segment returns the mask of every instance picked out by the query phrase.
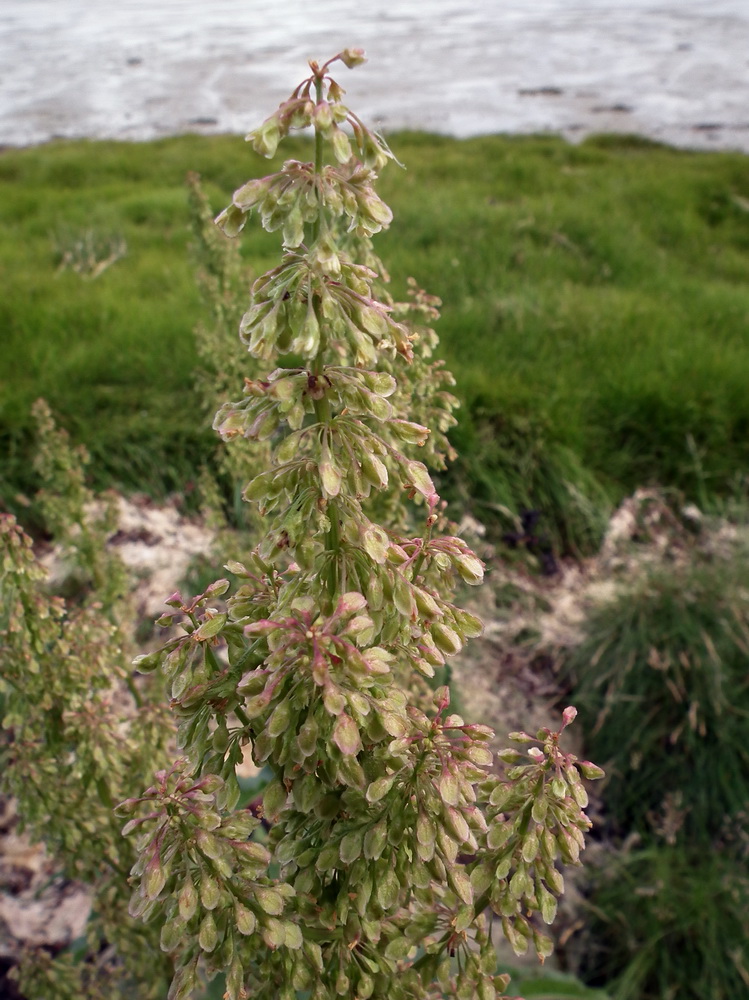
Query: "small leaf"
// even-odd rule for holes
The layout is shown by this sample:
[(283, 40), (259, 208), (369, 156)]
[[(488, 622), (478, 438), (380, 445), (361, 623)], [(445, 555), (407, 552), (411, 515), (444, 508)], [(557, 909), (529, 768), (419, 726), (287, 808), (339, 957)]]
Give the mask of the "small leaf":
[(196, 968), (198, 959), (196, 958), (178, 970), (171, 983), (168, 993), (167, 1000), (186, 1000), (193, 992), (197, 986), (198, 980)]
[(173, 951), (181, 944), (184, 937), (185, 927), (179, 916), (164, 923), (162, 927), (160, 938), (160, 949), (168, 954)]
[(334, 460), (326, 441), (321, 448), (321, 457), (318, 466), (318, 470), (324, 493), (328, 498), (335, 498), (339, 493), (341, 488), (342, 478), (341, 470)]
[(339, 688), (332, 684), (327, 684), (323, 693), (323, 702), (326, 710), (329, 714), (337, 716), (345, 709), (346, 701), (342, 693)]
[(386, 958), (392, 961), (400, 961), (406, 958), (412, 946), (410, 941), (405, 936), (401, 935), (394, 938), (387, 946), (384, 953)]
[(285, 944), (286, 934), (284, 923), (271, 917), (264, 927), (262, 933), (263, 939), (268, 947), (273, 949), (281, 947)]
[(463, 843), (469, 839), (470, 835), (470, 831), (466, 820), (462, 813), (458, 809), (451, 807), (447, 807), (444, 812), (445, 825), (447, 829), (459, 843)]
[(285, 806), (288, 795), (287, 791), (283, 784), (278, 780), (274, 780), (266, 788), (263, 795), (263, 813), (272, 819), (276, 818)]
[(462, 643), (456, 632), (450, 627), (439, 622), (435, 622), (430, 627), (430, 631), (436, 645), (441, 651), (447, 655), (452, 655), (459, 652), (462, 647)]
[(301, 949), (303, 945), (303, 936), (300, 927), (296, 924), (290, 921), (283, 922), (284, 934), (284, 942), (286, 947), (293, 950)]
[(526, 836), (523, 841), (522, 850), (522, 856), (525, 861), (530, 864), (535, 860), (538, 853), (539, 843), (538, 835), (535, 830), (531, 830)]
[(557, 910), (557, 901), (553, 895), (544, 887), (540, 883), (537, 887), (537, 894), (539, 898), (542, 918), (547, 925), (552, 924), (555, 918)]

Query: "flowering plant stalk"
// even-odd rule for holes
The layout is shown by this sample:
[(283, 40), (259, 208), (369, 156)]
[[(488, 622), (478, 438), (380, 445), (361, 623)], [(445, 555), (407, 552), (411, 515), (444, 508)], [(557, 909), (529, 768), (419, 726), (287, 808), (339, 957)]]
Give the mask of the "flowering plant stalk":
[[(429, 687), (436, 670), (483, 629), (477, 617), (452, 602), (457, 585), (482, 582), (482, 562), (449, 528), (426, 463), (439, 469), (452, 454), (445, 434), (453, 422), (452, 378), (431, 357), (437, 338), (429, 326), (439, 302), (414, 289), (408, 305), (393, 302), (370, 238), (389, 225), (393, 214), (374, 190), (379, 171), (394, 157), (384, 140), (348, 109), (329, 69), (338, 61), (351, 68), (364, 61), (362, 50), (348, 48), (324, 64), (310, 63), (311, 74), (248, 139), (266, 157), (292, 129), (314, 129), (314, 162), (287, 161), (277, 172), (242, 185), (217, 221), (227, 234), (236, 236), (254, 211), (265, 228), (283, 234), (281, 263), (256, 280), (239, 332), (251, 355), (266, 365), (290, 354), (294, 364), (246, 381), (244, 399), (222, 406), (214, 424), (222, 436), (271, 443), (270, 464), (251, 479), (243, 495), (264, 514), (264, 536), (247, 561), (227, 563), (239, 585), (221, 579), (192, 601), (175, 594), (161, 624), (182, 629), (158, 651), (137, 661), (144, 672), (160, 666), (169, 682), (182, 759), (158, 774), (153, 787), (119, 807), (139, 841), (131, 915), (161, 922), (161, 947), (176, 960), (170, 1000), (189, 997), (204, 975), (226, 974), (226, 997), (281, 998), (492, 998), (504, 992), (508, 977), (497, 975), (492, 930), (497, 924), (518, 953), (534, 947), (541, 959), (552, 950), (538, 923), (552, 921), (563, 882), (556, 862), (577, 863), (588, 823), (582, 777), (599, 777), (600, 769), (561, 751), (558, 739), (576, 711), (567, 708), (561, 730), (511, 734), (530, 749), (502, 751), (505, 773), (493, 772), (492, 730), (451, 713), (448, 687)], [(237, 765), (246, 751), (272, 773), (259, 816), (238, 808)]]

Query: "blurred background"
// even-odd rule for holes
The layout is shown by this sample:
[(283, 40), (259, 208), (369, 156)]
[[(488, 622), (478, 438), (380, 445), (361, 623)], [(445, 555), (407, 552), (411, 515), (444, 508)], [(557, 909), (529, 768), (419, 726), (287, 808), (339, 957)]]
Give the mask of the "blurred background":
[(355, 6), (343, 0), (292, 0), (273, 10), (257, 0), (159, 0), (126, 0), (112, 5), (79, 0), (6, 0), (0, 12), (0, 142), (18, 144), (43, 141), (53, 136), (144, 139), (191, 130), (238, 132), (286, 95), (288, 84), (308, 58), (322, 58), (350, 44), (364, 47), (378, 70), (373, 80), (350, 79), (350, 95), (363, 116), (387, 129), (415, 128), (463, 137), (485, 133), (555, 131), (574, 138), (596, 131), (636, 132), (677, 144), (749, 149), (749, 7), (744, 0), (631, 0), (619, 4), (607, 0), (468, 3), (464, 0), (403, 0)]

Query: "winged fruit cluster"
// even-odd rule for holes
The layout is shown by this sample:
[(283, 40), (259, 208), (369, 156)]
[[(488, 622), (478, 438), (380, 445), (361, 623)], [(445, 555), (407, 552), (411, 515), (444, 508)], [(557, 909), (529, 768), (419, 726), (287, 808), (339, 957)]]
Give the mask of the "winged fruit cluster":
[[(120, 807), (140, 837), (132, 913), (163, 922), (161, 944), (177, 963), (171, 1000), (188, 996), (203, 973), (225, 972), (228, 998), (359, 998), (496, 997), (507, 984), (497, 972), (491, 928), (498, 923), (518, 953), (532, 946), (542, 959), (551, 949), (538, 924), (552, 921), (563, 883), (557, 862), (576, 863), (588, 822), (582, 780), (603, 772), (559, 750), (559, 732), (514, 735), (531, 749), (499, 754), (511, 768), (493, 771), (492, 731), (450, 712), (448, 689), (428, 682), (483, 627), (475, 616), (452, 602), (457, 585), (481, 583), (483, 564), (461, 539), (451, 535), (425, 461), (439, 469), (452, 454), (445, 433), (454, 422), (450, 375), (432, 358), (437, 301), (414, 289), (409, 304), (394, 303), (370, 237), (391, 222), (392, 213), (374, 191), (378, 173), (393, 156), (386, 143), (343, 104), (344, 90), (328, 75), (332, 64), (359, 65), (364, 53), (350, 48), (319, 66), (249, 138), (257, 152), (270, 157), (290, 130), (314, 130), (314, 162), (289, 161), (277, 172), (241, 186), (216, 222), (234, 236), (255, 211), (266, 229), (283, 234), (282, 262), (257, 280), (239, 332), (251, 355), (265, 363), (290, 354), (293, 365), (246, 381), (244, 399), (222, 406), (214, 424), (223, 436), (270, 442), (270, 466), (251, 479), (243, 494), (265, 515), (265, 534), (248, 561), (228, 563), (237, 585), (221, 580), (190, 602), (175, 594), (161, 625), (182, 628), (159, 652), (139, 660), (141, 671), (161, 667), (169, 681), (183, 758), (143, 796)], [(237, 807), (237, 764), (247, 752), (272, 775), (263, 797), (266, 843), (258, 819)]]

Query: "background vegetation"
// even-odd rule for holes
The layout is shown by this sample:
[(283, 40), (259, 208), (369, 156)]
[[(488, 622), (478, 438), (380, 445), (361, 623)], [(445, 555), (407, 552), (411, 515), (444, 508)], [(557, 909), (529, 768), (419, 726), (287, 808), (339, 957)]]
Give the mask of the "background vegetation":
[[(598, 137), (573, 147), (556, 138), (488, 137), (461, 142), (419, 134), (400, 134), (391, 143), (408, 171), (387, 170), (381, 188), (398, 221), (377, 246), (391, 270), (444, 297), (440, 352), (457, 378), (463, 406), (454, 439), (461, 456), (443, 486), (448, 496), (471, 505), (480, 519), (506, 531), (509, 511), (538, 510), (538, 532), (556, 553), (595, 551), (612, 504), (638, 486), (658, 484), (715, 509), (745, 497), (749, 450), (749, 176), (744, 155), (686, 153), (632, 138)], [(201, 466), (217, 446), (207, 415), (203, 431), (194, 416), (205, 400), (196, 381), (195, 323), (202, 307), (191, 260), (185, 173), (198, 169), (215, 208), (225, 203), (237, 177), (263, 169), (234, 137), (187, 137), (144, 144), (65, 142), (0, 153), (0, 338), (0, 505), (29, 515), (19, 495), (35, 493), (33, 401), (43, 395), (66, 428), (92, 452), (92, 485), (191, 497)], [(697, 547), (678, 563), (659, 565), (590, 615), (583, 644), (567, 658), (572, 699), (581, 709), (588, 738), (586, 753), (611, 773), (604, 799), (607, 862), (590, 889), (590, 945), (582, 971), (589, 983), (622, 1000), (749, 996), (749, 973), (745, 956), (749, 891), (746, 802), (749, 768), (743, 737), (748, 711), (745, 663), (749, 650), (749, 555), (738, 545), (726, 560)], [(273, 263), (275, 239), (251, 227), (241, 249), (248, 270), (258, 273)], [(519, 983), (527, 996), (566, 995), (562, 983)], [(94, 278), (87, 260), (104, 261), (117, 258)]]
[[(575, 147), (553, 137), (487, 137), (461, 141), (418, 134), (393, 135), (392, 146), (409, 169), (386, 171), (381, 188), (398, 221), (380, 241), (380, 252), (395, 275), (412, 274), (421, 285), (444, 298), (440, 346), (465, 402), (455, 440), (463, 458), (447, 485), (448, 494), (470, 497), (480, 517), (488, 520), (505, 506), (539, 508), (557, 549), (590, 551), (599, 536), (607, 503), (649, 482), (676, 487), (697, 498), (740, 491), (749, 452), (749, 336), (749, 184), (745, 156), (682, 152), (631, 138), (593, 138)], [(90, 448), (99, 484), (154, 493), (188, 492), (215, 437), (196, 428), (193, 327), (200, 304), (188, 253), (186, 171), (198, 169), (215, 206), (223, 205), (236, 177), (262, 168), (234, 137), (185, 136), (147, 144), (64, 141), (0, 154), (0, 277), (5, 293), (0, 304), (0, 503), (17, 508), (16, 493), (30, 489), (30, 403), (42, 394), (75, 438)], [(94, 242), (100, 259), (124, 241), (126, 254), (92, 281), (72, 269)], [(247, 264), (257, 272), (269, 265), (273, 238), (253, 227), (242, 247)]]

